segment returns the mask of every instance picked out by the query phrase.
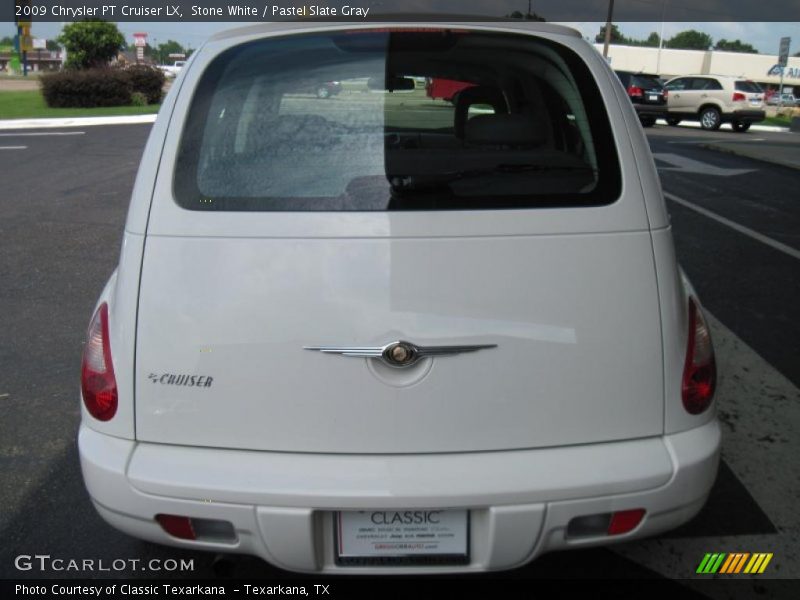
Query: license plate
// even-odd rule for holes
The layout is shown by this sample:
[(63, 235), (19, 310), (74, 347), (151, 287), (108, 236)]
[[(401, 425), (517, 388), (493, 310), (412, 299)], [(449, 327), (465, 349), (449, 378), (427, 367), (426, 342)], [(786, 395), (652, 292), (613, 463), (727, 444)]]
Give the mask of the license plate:
[(656, 95), (649, 95), (648, 100), (654, 102), (658, 101), (658, 96)]
[(468, 560), (469, 534), (469, 515), (467, 510), (432, 510), (411, 509), (403, 510), (345, 511), (334, 513), (337, 564), (349, 565), (467, 564)]
[(760, 100), (756, 99), (751, 99), (750, 103), (755, 106), (759, 105), (761, 102)]

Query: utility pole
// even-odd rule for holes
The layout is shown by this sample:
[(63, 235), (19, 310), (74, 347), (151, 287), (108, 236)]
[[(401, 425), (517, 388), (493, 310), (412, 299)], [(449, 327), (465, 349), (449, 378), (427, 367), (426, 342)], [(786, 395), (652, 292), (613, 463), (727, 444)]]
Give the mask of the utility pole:
[(660, 71), (661, 53), (663, 47), (664, 29), (664, 23), (666, 10), (667, 0), (664, 0), (662, 8), (662, 15), (660, 31), (659, 38), (659, 46), (657, 56), (656, 75), (660, 75)]
[(603, 56), (607, 58), (608, 56), (608, 48), (610, 43), (612, 22), (613, 14), (614, 0), (609, 0), (609, 6), (606, 24), (605, 29), (605, 39), (604, 43)]

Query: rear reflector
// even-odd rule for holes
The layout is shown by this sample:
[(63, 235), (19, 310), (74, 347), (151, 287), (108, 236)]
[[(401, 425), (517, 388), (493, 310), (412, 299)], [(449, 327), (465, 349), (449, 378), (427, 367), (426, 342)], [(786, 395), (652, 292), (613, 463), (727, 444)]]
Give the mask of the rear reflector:
[(233, 524), (227, 521), (210, 519), (201, 519), (175, 515), (159, 514), (154, 518), (168, 534), (181, 539), (230, 544), (237, 542), (237, 536)]
[(83, 352), (81, 374), (81, 384), (83, 400), (88, 412), (95, 418), (101, 421), (108, 421), (115, 415), (118, 403), (117, 388), (111, 356), (107, 303), (103, 303), (96, 312), (89, 326), (87, 337)]
[(567, 538), (576, 538), (618, 535), (630, 532), (638, 526), (645, 514), (645, 509), (634, 509), (610, 513), (603, 513), (573, 518), (569, 523), (567, 529)]
[(709, 329), (695, 298), (690, 298), (688, 310), (689, 314), (689, 325), (687, 349), (682, 384), (682, 399), (686, 412), (695, 415), (704, 412), (711, 404), (715, 390), (716, 380), (716, 368), (714, 352)]
[(632, 510), (622, 511), (613, 513), (607, 532), (608, 535), (618, 535), (630, 532), (638, 526), (645, 514), (645, 509), (636, 509)]
[(176, 515), (158, 514), (155, 518), (164, 530), (169, 534), (180, 539), (195, 540), (196, 536), (190, 518)]

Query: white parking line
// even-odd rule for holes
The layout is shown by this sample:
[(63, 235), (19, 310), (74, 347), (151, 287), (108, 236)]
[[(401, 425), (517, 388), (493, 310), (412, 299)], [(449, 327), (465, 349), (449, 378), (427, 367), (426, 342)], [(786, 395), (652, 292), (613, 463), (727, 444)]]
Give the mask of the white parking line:
[(0, 130), (31, 129), (74, 127), (79, 127), (120, 124), (140, 124), (153, 123), (156, 119), (156, 114), (115, 116), (93, 117), (55, 118), (27, 119), (18, 119), (0, 120)]
[(0, 150), (20, 150), (27, 149), (27, 146), (0, 146)]
[(34, 136), (62, 136), (83, 135), (87, 132), (83, 131), (77, 131), (75, 132), (42, 132), (20, 133), (0, 133), (0, 137), (11, 137)]
[(800, 250), (796, 249), (746, 227), (691, 202), (676, 196), (668, 192), (664, 192), (664, 197), (693, 210), (703, 215), (727, 226), (743, 234), (797, 259), (800, 259)]

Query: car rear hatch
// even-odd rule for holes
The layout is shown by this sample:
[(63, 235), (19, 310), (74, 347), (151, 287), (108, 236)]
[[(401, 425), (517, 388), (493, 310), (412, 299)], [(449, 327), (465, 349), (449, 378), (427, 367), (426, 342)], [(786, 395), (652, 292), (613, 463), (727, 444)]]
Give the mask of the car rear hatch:
[(643, 104), (660, 106), (666, 104), (667, 100), (667, 96), (661, 82), (654, 76), (639, 74), (633, 74), (628, 87), (628, 93), (633, 102)]
[(759, 109), (763, 108), (764, 102), (764, 94), (762, 89), (757, 83), (747, 80), (739, 80), (734, 82), (734, 90), (733, 103), (736, 109)]
[[(631, 150), (622, 128), (612, 128), (608, 112), (621, 123), (619, 105), (607, 109), (586, 61), (605, 69), (579, 42), (463, 30), (459, 33), (379, 31), (343, 39), (326, 33), (255, 41), (213, 58), (199, 55), (184, 85), (203, 74), (194, 95), (182, 93), (175, 112), (189, 115), (172, 123), (154, 192), (141, 277), (136, 358), (136, 427), (139, 440), (198, 446), (296, 452), (393, 453), (486, 451), (589, 443), (658, 435), (663, 427), (662, 352), (658, 302), (651, 241)], [(377, 358), (351, 356), (403, 340), (419, 347), (486, 346), (423, 359), (408, 367), (389, 366)], [(451, 78), (474, 83), (454, 107), (425, 96), (425, 77)], [(308, 81), (341, 80), (342, 93), (323, 100), (303, 91)], [(501, 74), (518, 70), (526, 65), (520, 87), (505, 83)], [(609, 91), (608, 70), (599, 72)]]

